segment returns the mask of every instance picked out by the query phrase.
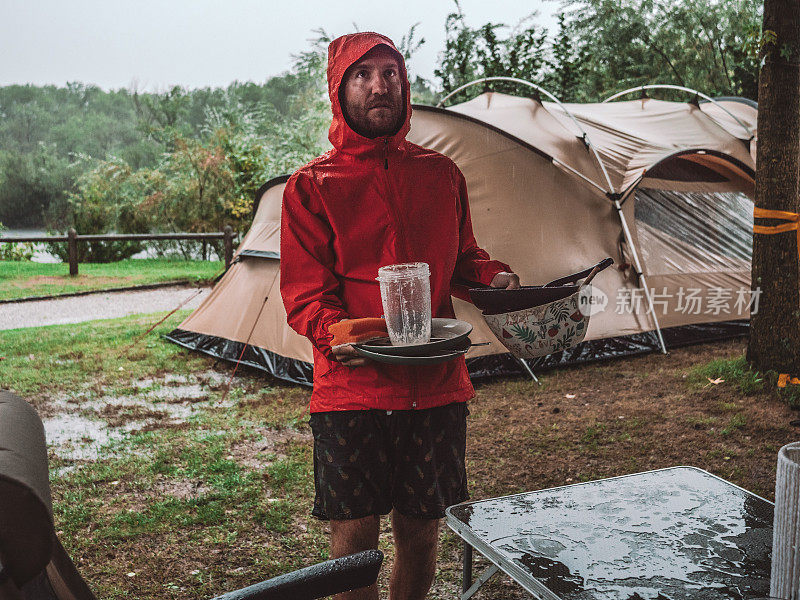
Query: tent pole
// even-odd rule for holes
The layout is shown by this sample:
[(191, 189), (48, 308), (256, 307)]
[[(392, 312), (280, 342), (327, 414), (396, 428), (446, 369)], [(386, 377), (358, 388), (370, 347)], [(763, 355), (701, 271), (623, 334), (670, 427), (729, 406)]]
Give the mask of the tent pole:
[(542, 384), (526, 361), (524, 359), (515, 357), (518, 362), (522, 365), (525, 370), (537, 384), (541, 386)]
[(609, 192), (596, 183), (568, 165), (562, 162), (557, 159), (553, 158), (552, 163), (564, 169), (578, 177), (586, 182), (604, 194)]
[(648, 302), (648, 306), (655, 325), (657, 335), (663, 354), (668, 354), (662, 334), (652, 299), (634, 243), (620, 204), (618, 199), (614, 199), (614, 204), (617, 210), (626, 239), (630, 249), (639, 278)]
[[(744, 123), (715, 99), (694, 89), (682, 86), (667, 84), (653, 84), (651, 85), (645, 85), (631, 88), (615, 94), (603, 100), (603, 103), (607, 103), (627, 94), (640, 90), (655, 89), (668, 89), (692, 93), (712, 103), (726, 113), (738, 123), (752, 139), (755, 133)], [(707, 117), (725, 130), (726, 129), (714, 119), (706, 114)]]
[[(559, 108), (570, 118), (580, 132), (584, 142), (594, 156), (604, 176), (609, 188), (608, 194), (613, 200), (619, 216), (624, 233), (632, 253), (636, 269), (647, 299), (649, 309), (653, 319), (658, 339), (663, 353), (668, 354), (651, 296), (635, 246), (618, 198), (607, 170), (599, 154), (589, 138), (588, 134), (583, 128), (573, 114), (552, 94), (545, 89), (528, 81), (511, 77), (496, 76), (481, 78), (463, 85), (452, 91), (438, 103), (436, 107), (442, 107), (448, 99), (463, 89), (482, 82), (497, 81), (509, 81), (529, 86), (542, 93), (554, 101)], [(538, 382), (538, 380), (531, 369), (523, 359), (518, 359), (528, 373)], [(607, 102), (630, 91), (628, 90), (604, 100)], [(688, 90), (679, 86), (657, 86), (673, 89)], [(728, 113), (748, 131), (750, 130), (731, 113)], [(599, 188), (594, 182), (581, 175), (582, 179)], [(561, 163), (553, 160), (569, 170), (579, 175), (576, 171)], [(713, 99), (700, 93), (696, 92), (700, 96), (713, 102)], [(654, 86), (642, 86), (634, 89), (647, 89)], [(719, 105), (723, 110), (728, 111)]]
[[(441, 109), (448, 99), (459, 92), (469, 87), (483, 82), (484, 84), (491, 81), (505, 81), (512, 82), (528, 86), (535, 89), (536, 91), (544, 94), (554, 102), (574, 124), (580, 133), (580, 137), (592, 153), (597, 161), (609, 187), (608, 193), (614, 193), (614, 188), (604, 164), (599, 154), (589, 138), (588, 134), (580, 124), (578, 120), (558, 98), (547, 90), (531, 82), (517, 78), (504, 76), (491, 76), (477, 79), (460, 86), (445, 96), (436, 106)], [(594, 185), (594, 183), (582, 176), (585, 179)], [(572, 172), (577, 174), (577, 171), (570, 169)]]

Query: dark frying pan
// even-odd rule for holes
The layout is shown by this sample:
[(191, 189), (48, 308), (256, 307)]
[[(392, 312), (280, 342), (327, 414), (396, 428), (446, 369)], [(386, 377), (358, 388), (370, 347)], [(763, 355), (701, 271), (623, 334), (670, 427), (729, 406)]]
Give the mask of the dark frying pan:
[[(595, 275), (613, 264), (613, 259), (609, 257), (601, 261), (594, 266), (552, 281), (544, 286), (523, 286), (519, 289), (511, 290), (503, 288), (482, 287), (472, 288), (468, 290), (473, 303), (485, 314), (498, 314), (517, 311), (545, 304), (566, 298), (579, 290), (581, 286), (586, 285), (593, 279)], [(574, 282), (586, 278), (580, 286)]]

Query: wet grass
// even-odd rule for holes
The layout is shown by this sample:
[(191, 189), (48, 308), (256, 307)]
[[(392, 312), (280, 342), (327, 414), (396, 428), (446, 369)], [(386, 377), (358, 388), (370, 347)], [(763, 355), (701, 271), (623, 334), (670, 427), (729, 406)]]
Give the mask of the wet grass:
[(291, 436), (276, 450), (265, 455), (263, 467), (242, 464), (236, 448), (243, 443), (258, 443), (257, 422), (250, 413), (230, 406), (198, 413), (184, 430), (159, 430), (137, 433), (109, 446), (102, 459), (52, 478), (56, 525), (64, 545), (96, 574), (92, 586), (99, 597), (156, 598), (168, 589), (173, 597), (208, 597), (327, 558), (327, 544), (322, 525), (307, 518), (312, 496), (310, 448), (304, 439), (295, 442)]
[[(85, 401), (111, 394), (154, 399), (150, 413), (158, 413), (169, 400), (154, 395), (174, 387), (167, 375), (182, 375), (200, 384), (203, 402), (179, 425), (157, 417), (104, 448), (97, 460), (69, 460), (51, 453), (51, 477), (58, 534), (99, 598), (208, 598), (328, 558), (327, 525), (310, 517), (313, 494), (313, 463), (306, 409), (311, 391), (246, 372), (229, 394), (225, 406), (219, 403), (230, 368), (162, 341), (159, 335), (175, 327), (186, 313), (174, 315), (133, 350), (126, 347), (162, 315), (23, 330), (0, 332), (0, 387), (8, 387), (47, 410), (85, 411)], [(740, 387), (724, 363), (740, 356), (742, 342), (728, 342), (633, 359), (544, 373), (542, 387), (523, 377), (481, 382), (470, 408), (467, 466), (471, 497), (479, 499), (682, 464), (701, 467), (768, 498), (773, 494), (776, 452), (797, 433), (788, 423), (797, 416), (769, 384), (754, 390)], [(440, 537), (439, 570), (431, 598), (441, 600), (458, 596), (462, 543), (444, 526)], [(499, 575), (479, 594), (483, 597), (525, 598), (520, 589)], [(385, 596), (393, 554), (388, 521), (383, 520), (380, 546), (387, 556), (379, 581)], [(124, 416), (141, 417), (133, 408), (106, 414), (124, 423)], [(714, 386), (702, 377), (729, 379)]]
[(182, 374), (194, 372), (207, 362), (197, 355), (188, 353), (176, 345), (161, 341), (161, 336), (175, 328), (191, 311), (183, 310), (173, 314), (145, 338), (140, 338), (144, 332), (167, 314), (159, 313), (96, 321), (75, 325), (63, 325), (0, 331), (0, 388), (11, 389), (28, 398), (67, 392), (81, 393), (89, 385), (95, 392), (135, 390), (132, 383), (158, 373), (168, 372)]
[[(252, 376), (230, 390), (225, 405), (218, 404), (230, 372), (226, 367), (213, 378), (213, 361), (166, 342), (160, 336), (175, 327), (189, 312), (181, 310), (139, 342), (131, 346), (164, 313), (77, 324), (0, 332), (0, 385), (26, 397), (45, 414), (67, 410), (83, 415), (87, 401), (112, 396), (153, 399), (153, 410), (137, 406), (100, 412), (109, 424), (148, 417), (151, 425), (124, 435), (104, 448), (96, 461), (66, 459), (50, 449), (55, 521), (59, 536), (100, 598), (207, 598), (329, 557), (323, 524), (309, 518), (313, 493), (311, 450), (306, 422), (309, 390)], [(173, 400), (150, 394), (180, 389), (184, 378), (203, 390), (198, 408), (179, 426), (159, 417), (160, 406)]]
[(29, 261), (0, 261), (0, 300), (5, 300), (125, 287), (175, 281), (201, 283), (213, 280), (224, 268), (223, 262), (153, 258), (149, 259), (129, 259), (113, 263), (99, 264), (79, 264), (79, 276), (70, 277), (68, 263), (36, 263)]
[(753, 396), (768, 390), (776, 390), (777, 395), (791, 406), (800, 406), (800, 385), (790, 384), (783, 388), (776, 388), (779, 374), (773, 371), (762, 373), (751, 368), (744, 356), (740, 355), (732, 358), (717, 359), (696, 367), (691, 371), (689, 381), (696, 386), (716, 385), (712, 382), (722, 380), (736, 387), (740, 394), (747, 396)]
[(729, 435), (737, 430), (741, 429), (745, 427), (747, 421), (745, 415), (741, 413), (737, 413), (730, 418), (726, 427), (722, 429), (720, 433), (723, 435)]
[(722, 379), (730, 385), (734, 385), (742, 395), (753, 395), (763, 391), (765, 384), (764, 376), (757, 371), (751, 369), (744, 356), (728, 359), (717, 359), (691, 369), (690, 378), (690, 383), (699, 386), (716, 385), (710, 382)]

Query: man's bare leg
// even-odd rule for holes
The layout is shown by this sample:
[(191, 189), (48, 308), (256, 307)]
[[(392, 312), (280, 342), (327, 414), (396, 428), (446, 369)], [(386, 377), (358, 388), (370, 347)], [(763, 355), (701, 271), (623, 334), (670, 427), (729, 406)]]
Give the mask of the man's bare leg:
[[(349, 520), (330, 520), (331, 538), (330, 553), (332, 558), (338, 558), (369, 549), (377, 549), (379, 532), (380, 520), (379, 516), (369, 516), (364, 518)], [(335, 595), (335, 600), (378, 600), (377, 583), (365, 588)]]
[(391, 514), (395, 551), (395, 558), (390, 585), (390, 600), (423, 600), (427, 594), (433, 581), (436, 567), (439, 519), (420, 519), (404, 516), (394, 509)]

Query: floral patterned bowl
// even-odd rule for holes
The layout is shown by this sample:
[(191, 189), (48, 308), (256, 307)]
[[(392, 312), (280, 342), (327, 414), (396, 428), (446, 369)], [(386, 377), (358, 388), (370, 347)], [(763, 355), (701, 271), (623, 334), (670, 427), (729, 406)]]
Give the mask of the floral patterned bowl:
[(581, 311), (581, 307), (590, 307), (591, 286), (585, 285), (567, 297), (544, 304), (520, 310), (495, 314), (483, 314), (484, 318), (494, 334), (512, 354), (519, 358), (536, 358), (564, 350), (576, 345), (584, 340), (588, 327), (590, 315), (588, 310)]

